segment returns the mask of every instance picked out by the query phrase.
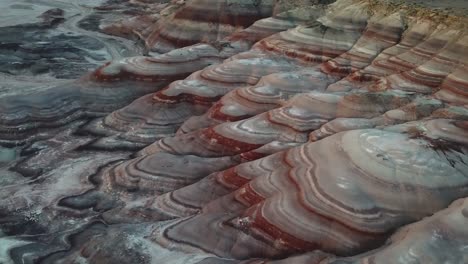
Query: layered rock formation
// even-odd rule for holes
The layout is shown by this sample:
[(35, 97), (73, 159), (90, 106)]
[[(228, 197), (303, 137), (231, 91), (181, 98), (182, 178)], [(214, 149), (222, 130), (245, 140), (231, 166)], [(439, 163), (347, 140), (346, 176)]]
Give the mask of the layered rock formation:
[(107, 32), (127, 37), (132, 34), (145, 41), (149, 54), (113, 60), (85, 77), (21, 96), (5, 95), (0, 98), (0, 168), (6, 175), (0, 182), (0, 245), (0, 256), (13, 263), (318, 263), (467, 263), (468, 185), (468, 43), (466, 14), (389, 1), (339, 0), (332, 4), (327, 1), (194, 1), (132, 1), (132, 8), (147, 7), (144, 12), (105, 27)]

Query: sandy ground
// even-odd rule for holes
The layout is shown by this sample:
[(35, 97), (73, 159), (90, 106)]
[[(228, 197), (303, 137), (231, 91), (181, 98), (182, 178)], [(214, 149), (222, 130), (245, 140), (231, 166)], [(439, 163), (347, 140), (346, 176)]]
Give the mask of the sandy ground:
[(386, 2), (398, 3), (402, 3), (411, 5), (428, 7), (429, 8), (434, 9), (449, 10), (459, 15), (461, 14), (466, 15), (468, 14), (468, 0), (380, 0)]

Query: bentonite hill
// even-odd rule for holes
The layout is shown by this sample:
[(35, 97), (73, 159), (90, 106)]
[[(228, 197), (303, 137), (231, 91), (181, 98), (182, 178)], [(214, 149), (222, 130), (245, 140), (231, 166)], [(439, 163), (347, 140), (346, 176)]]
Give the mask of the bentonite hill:
[(261, 264), (464, 264), (468, 263), (468, 2), (464, 0), (440, 1), (355, 0), (16, 0), (0, 0), (0, 251), (0, 264), (62, 263), (67, 264)]

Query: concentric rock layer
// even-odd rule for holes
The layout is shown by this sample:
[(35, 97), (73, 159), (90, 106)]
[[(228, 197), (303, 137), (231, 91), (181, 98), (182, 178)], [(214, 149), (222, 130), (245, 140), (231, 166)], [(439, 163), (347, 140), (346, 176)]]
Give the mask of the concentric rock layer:
[[(131, 1), (125, 5), (146, 8), (131, 21), (127, 19), (105, 27), (114, 35), (134, 34), (146, 41), (147, 55), (115, 59), (79, 80), (52, 85), (20, 95), (0, 95), (0, 170), (4, 175), (0, 183), (0, 262), (13, 263), (194, 263), (205, 264), (314, 263), (318, 264), (371, 263), (466, 263), (468, 254), (468, 54), (467, 18), (462, 10), (443, 11), (424, 5), (408, 5), (394, 1), (341, 0), (335, 1), (227, 1), (194, 0), (190, 1)], [(136, 22), (148, 15), (149, 10), (159, 10), (142, 25)]]

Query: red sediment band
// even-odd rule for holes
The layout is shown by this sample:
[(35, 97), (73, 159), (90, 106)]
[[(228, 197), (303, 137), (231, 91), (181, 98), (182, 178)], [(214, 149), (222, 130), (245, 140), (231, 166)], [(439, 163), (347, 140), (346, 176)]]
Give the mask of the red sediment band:
[[(363, 33), (363, 36), (376, 39), (378, 41), (384, 41), (390, 43), (395, 43), (400, 39), (401, 29), (399, 28), (392, 28), (394, 29), (382, 30), (377, 29), (367, 30), (367, 31)], [(394, 33), (392, 34), (388, 34), (388, 32)]]
[[(181, 48), (181, 47), (185, 47), (197, 44), (201, 42), (201, 40), (197, 38), (189, 39), (185, 39), (181, 38), (173, 37), (161, 31), (156, 35), (157, 37), (155, 41), (157, 41), (158, 37), (160, 39), (162, 39), (170, 43), (176, 47)], [(206, 34), (207, 33), (201, 32), (198, 35)]]
[[(298, 129), (293, 126), (292, 126), (290, 122), (287, 122), (290, 120), (279, 119), (275, 119), (275, 113), (273, 112), (266, 112), (267, 117), (266, 117), (268, 121), (272, 124), (277, 125), (290, 129), (299, 134), (306, 132), (311, 132), (308, 130), (304, 131)], [(275, 110), (277, 110), (276, 108)]]
[(236, 191), (235, 199), (247, 207), (251, 207), (252, 206), (260, 203), (264, 201), (266, 199), (254, 191), (251, 186), (248, 183)]
[(185, 57), (183, 61), (169, 61), (167, 57), (165, 58), (156, 57), (152, 58), (146, 58), (144, 59), (150, 63), (155, 63), (171, 65), (172, 64), (176, 65), (177, 64), (190, 63), (199, 61), (202, 59), (222, 59), (218, 56), (214, 55), (215, 56), (209, 55), (205, 56), (196, 56), (198, 57), (191, 59), (186, 59)]
[(448, 41), (440, 39), (431, 39), (426, 42), (424, 42), (420, 45), (416, 46), (413, 51), (414, 52), (418, 54), (423, 55), (427, 57), (432, 57), (437, 51), (438, 50), (444, 47), (448, 42)]
[(155, 102), (159, 102), (169, 104), (176, 104), (184, 102), (187, 102), (198, 105), (205, 105), (210, 106), (221, 98), (221, 96), (209, 97), (204, 97), (191, 94), (183, 93), (179, 94), (175, 96), (169, 96), (164, 94), (164, 90), (156, 92), (151, 99)]
[(414, 65), (406, 62), (405, 61), (401, 61), (390, 58), (389, 60), (385, 60), (379, 61), (374, 62), (373, 65), (380, 68), (387, 69), (391, 70), (395, 72), (400, 72), (407, 71), (414, 67)]
[[(282, 230), (273, 224), (264, 217), (261, 209), (264, 205), (264, 201), (258, 205), (255, 206), (256, 210), (248, 210), (247, 214), (255, 220), (252, 221), (251, 228), (260, 230), (276, 240), (280, 240), (283, 247), (301, 252), (322, 249), (321, 243), (306, 241), (296, 237)], [(301, 206), (305, 208), (320, 219), (327, 222), (329, 226), (342, 226), (340, 229), (349, 230), (350, 233), (358, 233), (368, 238), (366, 240), (373, 240), (376, 242), (381, 242), (387, 234), (374, 233), (362, 231), (349, 226), (335, 219), (322, 215), (316, 211), (311, 210), (310, 207), (304, 207), (302, 199), (299, 199)], [(364, 247), (368, 247), (369, 245), (363, 245)], [(372, 241), (367, 242), (370, 244)]]
[(100, 81), (105, 81), (109, 78), (104, 74), (102, 73), (102, 69), (106, 67), (112, 63), (113, 62), (109, 61), (102, 66), (95, 70), (91, 75), (95, 80)]
[(320, 243), (315, 243), (309, 242), (296, 237), (282, 230), (271, 223), (262, 215), (262, 211), (263, 203), (256, 206), (254, 210), (250, 210), (246, 212), (246, 213), (253, 218), (250, 228), (259, 230), (265, 233), (269, 236), (276, 241), (281, 241), (281, 247), (285, 248), (288, 250), (292, 250), (296, 252), (303, 252), (318, 249), (320, 249)]
[(339, 59), (344, 59), (350, 61), (350, 65), (351, 64), (354, 62), (360, 62), (365, 63), (370, 62), (373, 58), (374, 57), (370, 57), (366, 54), (360, 53), (356, 51), (349, 51), (336, 58)]
[(221, 109), (224, 105), (220, 102), (216, 102), (212, 107), (210, 111), (210, 117), (216, 120), (221, 121), (226, 121), (231, 122), (245, 119), (251, 116), (249, 115), (233, 116), (225, 114), (221, 111)]
[(376, 81), (380, 78), (379, 77), (369, 74), (361, 72), (354, 72), (349, 75), (348, 79), (355, 82), (367, 82)]
[[(109, 66), (112, 62), (108, 62), (94, 71), (92, 75), (96, 81), (106, 82), (107, 81), (135, 80), (142, 81), (152, 82), (163, 81), (170, 81), (180, 79), (184, 79), (192, 73), (190, 72), (184, 73), (168, 74), (160, 75), (162, 74), (145, 75), (141, 75), (122, 70), (118, 73), (113, 75), (108, 75), (103, 73), (102, 71), (105, 67)], [(180, 62), (161, 62), (151, 61), (154, 62), (164, 64), (176, 64)]]
[(210, 141), (214, 140), (213, 141), (217, 142), (217, 144), (225, 146), (235, 150), (236, 153), (240, 153), (256, 149), (262, 146), (262, 144), (252, 144), (233, 139), (228, 138), (221, 135), (214, 131), (214, 129), (210, 127), (203, 130), (201, 136), (207, 140)]
[(454, 121), (453, 123), (455, 126), (464, 130), (467, 130), (468, 132), (468, 121)]
[(367, 22), (366, 20), (356, 21), (354, 21), (352, 17), (335, 17), (334, 20), (336, 23), (344, 25), (348, 24), (349, 25), (351, 24), (357, 26), (359, 25), (360, 26), (358, 30), (356, 30), (354, 31), (361, 32), (366, 29)]
[[(443, 79), (444, 75), (431, 74), (426, 72), (424, 72), (418, 69), (414, 69), (413, 71), (405, 72), (402, 73), (402, 76), (406, 79), (411, 81), (415, 83), (425, 85), (432, 88), (435, 88), (439, 86)], [(418, 77), (423, 77), (425, 76), (429, 77), (428, 79), (420, 78)]]
[(217, 176), (218, 180), (218, 183), (222, 184), (224, 186), (223, 182), (224, 183), (231, 185), (225, 187), (233, 188), (230, 186), (235, 186), (238, 187), (236, 189), (241, 187), (249, 182), (250, 180), (239, 175), (234, 167), (233, 167), (229, 169), (219, 173)]
[(169, 195), (170, 200), (175, 203), (183, 206), (187, 208), (198, 210), (199, 210), (202, 208), (198, 206), (191, 205), (182, 201), (175, 197), (174, 192), (170, 192)]
[(326, 63), (321, 64), (320, 68), (323, 73), (324, 71), (324, 73), (336, 76), (344, 77), (350, 74), (355, 71), (352, 66), (348, 65), (340, 65), (336, 62), (335, 61), (336, 65), (330, 62), (326, 62)]
[(235, 33), (228, 37), (226, 38), (229, 40), (233, 42), (238, 41), (243, 41), (252, 43), (252, 44), (275, 33), (278, 31), (271, 29), (266, 29), (262, 28), (261, 31), (245, 30), (238, 32)]
[(418, 44), (416, 43), (421, 43), (427, 36), (427, 35), (412, 31), (410, 34), (408, 34), (403, 38), (401, 40), (397, 45), (397, 46), (401, 46), (409, 48), (411, 47), (415, 47), (413, 46)]
[(232, 8), (227, 4), (222, 4), (217, 10), (217, 12), (207, 12), (205, 9), (188, 6), (179, 11), (175, 15), (175, 19), (185, 19), (190, 20), (195, 22), (203, 22), (229, 25), (246, 27), (249, 26), (259, 19), (269, 16), (271, 14), (262, 14), (259, 12), (247, 14), (241, 14), (232, 12), (228, 9)]
[(347, 51), (345, 50), (335, 50), (326, 48), (323, 46), (309, 45), (305, 45), (302, 47), (297, 44), (291, 43), (287, 41), (278, 39), (279, 40), (264, 40), (260, 41), (258, 45), (264, 48), (265, 50), (283, 54), (291, 58), (294, 58), (309, 62), (315, 62), (320, 63), (325, 61), (330, 58), (334, 58)]
[(441, 89), (450, 91), (463, 97), (468, 97), (468, 83), (455, 80), (449, 77), (442, 83), (441, 88)]
[(245, 162), (256, 160), (264, 157), (268, 155), (268, 154), (261, 153), (254, 151), (251, 151), (247, 152), (240, 154), (241, 157), (244, 161)]

